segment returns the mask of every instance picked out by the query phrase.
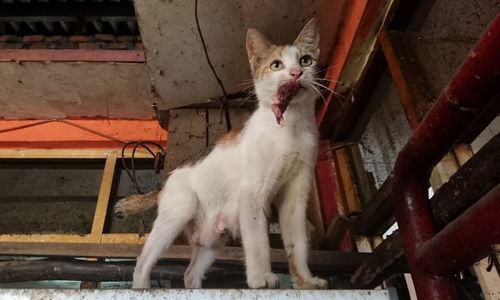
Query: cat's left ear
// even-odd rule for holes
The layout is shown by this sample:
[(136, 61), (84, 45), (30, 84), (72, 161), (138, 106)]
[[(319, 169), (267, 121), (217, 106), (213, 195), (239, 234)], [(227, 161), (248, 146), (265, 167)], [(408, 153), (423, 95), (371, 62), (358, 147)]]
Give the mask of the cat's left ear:
[(308, 50), (312, 52), (319, 50), (319, 40), (320, 36), (319, 31), (319, 26), (318, 22), (316, 18), (312, 18), (304, 27), (292, 45)]

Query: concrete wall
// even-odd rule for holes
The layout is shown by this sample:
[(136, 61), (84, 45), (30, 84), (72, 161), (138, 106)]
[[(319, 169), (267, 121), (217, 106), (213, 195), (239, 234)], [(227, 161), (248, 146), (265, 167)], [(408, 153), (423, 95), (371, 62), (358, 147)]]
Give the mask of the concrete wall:
[[(29, 162), (18, 163), (2, 161), (0, 169), (0, 233), (48, 233), (53, 232), (90, 233), (104, 165), (103, 161), (77, 161)], [(108, 221), (108, 232), (138, 232), (139, 226), (149, 229), (156, 214), (145, 215), (142, 221), (137, 219), (124, 220), (111, 217)], [(136, 177), (141, 190), (145, 192), (160, 188), (163, 180), (163, 172), (157, 176), (150, 168), (152, 162), (143, 163), (137, 162), (138, 168)], [(122, 169), (119, 161), (111, 201), (111, 206), (120, 198), (136, 193), (130, 180)]]
[[(493, 0), (478, 0), (474, 1), (462, 0), (441, 0), (437, 1), (423, 1), (410, 24), (405, 35), (422, 69), (428, 87), (432, 95), (437, 98), (465, 57), (486, 28), (500, 10), (500, 2)], [(380, 81), (364, 114), (364, 119), (355, 131), (354, 136), (365, 130), (359, 139), (362, 156), (367, 170), (373, 173), (377, 187), (387, 178), (393, 167), (398, 152), (406, 142), (410, 134), (410, 130), (400, 104), (397, 92), (391, 82), (390, 76), (386, 72)], [(480, 136), (472, 145), (476, 151), (495, 134), (500, 132), (500, 118), (497, 118)]]

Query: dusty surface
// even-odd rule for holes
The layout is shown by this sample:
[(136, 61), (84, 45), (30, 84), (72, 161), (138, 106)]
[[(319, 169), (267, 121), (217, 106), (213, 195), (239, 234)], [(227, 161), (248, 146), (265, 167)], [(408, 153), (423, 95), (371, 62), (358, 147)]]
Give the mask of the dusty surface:
[[(0, 173), (0, 234), (5, 233), (90, 233), (93, 216), (97, 200), (104, 162), (100, 161), (88, 162), (54, 162), (50, 164), (43, 162), (18, 163), (12, 162), (1, 162)], [(149, 231), (157, 211), (151, 211), (139, 217), (125, 220), (109, 215), (105, 232), (130, 232)], [(114, 204), (116, 200), (135, 192), (128, 177), (123, 171), (116, 176), (110, 205)], [(137, 175), (138, 183), (142, 190), (147, 191), (161, 187), (162, 175), (157, 175), (151, 170), (138, 170)], [(139, 163), (139, 168), (149, 167), (148, 163)], [(121, 168), (121, 161), (117, 164)]]

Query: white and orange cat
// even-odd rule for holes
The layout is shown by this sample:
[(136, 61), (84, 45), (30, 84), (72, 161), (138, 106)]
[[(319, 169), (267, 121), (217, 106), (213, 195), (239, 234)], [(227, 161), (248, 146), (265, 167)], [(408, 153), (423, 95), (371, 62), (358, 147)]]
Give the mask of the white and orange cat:
[[(164, 251), (182, 231), (189, 233), (193, 250), (190, 264), (185, 273), (184, 280), (186, 288), (200, 288), (204, 274), (215, 260), (217, 249), (225, 243), (229, 235), (242, 238), (245, 255), (247, 282), (250, 288), (279, 288), (279, 278), (271, 271), (268, 220), (271, 204), (278, 210), (282, 238), (288, 255), (290, 272), (294, 289), (327, 288), (327, 281), (312, 276), (307, 264), (309, 247), (306, 226), (306, 210), (308, 195), (313, 177), (317, 153), (318, 135), (314, 112), (316, 95), (313, 83), (319, 56), (319, 30), (315, 20), (310, 20), (292, 45), (278, 46), (271, 43), (261, 34), (252, 28), (248, 30), (246, 44), (256, 95), (258, 99), (258, 107), (240, 132), (234, 131), (227, 134), (204, 159), (178, 168), (172, 172), (158, 196), (158, 214), (150, 234), (138, 259), (133, 278), (133, 288), (148, 288), (150, 284), (150, 273), (153, 266)], [(136, 196), (124, 199), (117, 204), (116, 211), (126, 214), (152, 204), (136, 202), (146, 200)]]

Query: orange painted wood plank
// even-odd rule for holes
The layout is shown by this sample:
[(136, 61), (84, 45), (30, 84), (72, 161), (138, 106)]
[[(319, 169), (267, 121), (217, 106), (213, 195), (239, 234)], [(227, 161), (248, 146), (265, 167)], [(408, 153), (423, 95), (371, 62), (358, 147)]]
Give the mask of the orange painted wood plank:
[(73, 61), (96, 62), (135, 62), (142, 63), (146, 61), (143, 50), (99, 50), (77, 49), (4, 49), (0, 51), (0, 62), (37, 61)]
[[(340, 31), (338, 43), (333, 52), (330, 62), (329, 68), (325, 76), (326, 79), (332, 80), (329, 86), (329, 90), (335, 90), (338, 79), (339, 80), (341, 72), (347, 59), (360, 23), (369, 0), (352, 0), (347, 3), (351, 6), (347, 9), (347, 13), (344, 24)], [(319, 126), (323, 120), (329, 105), (332, 100), (332, 93), (326, 99), (317, 115), (317, 125)]]
[(58, 149), (106, 148), (110, 149), (117, 148), (121, 148), (125, 142), (132, 141), (152, 141), (159, 142), (165, 147), (168, 135), (167, 131), (161, 128), (156, 120), (140, 120), (98, 119), (86, 120), (80, 119), (78, 120), (0, 120), (0, 148), (7, 149), (31, 149), (35, 148)]

